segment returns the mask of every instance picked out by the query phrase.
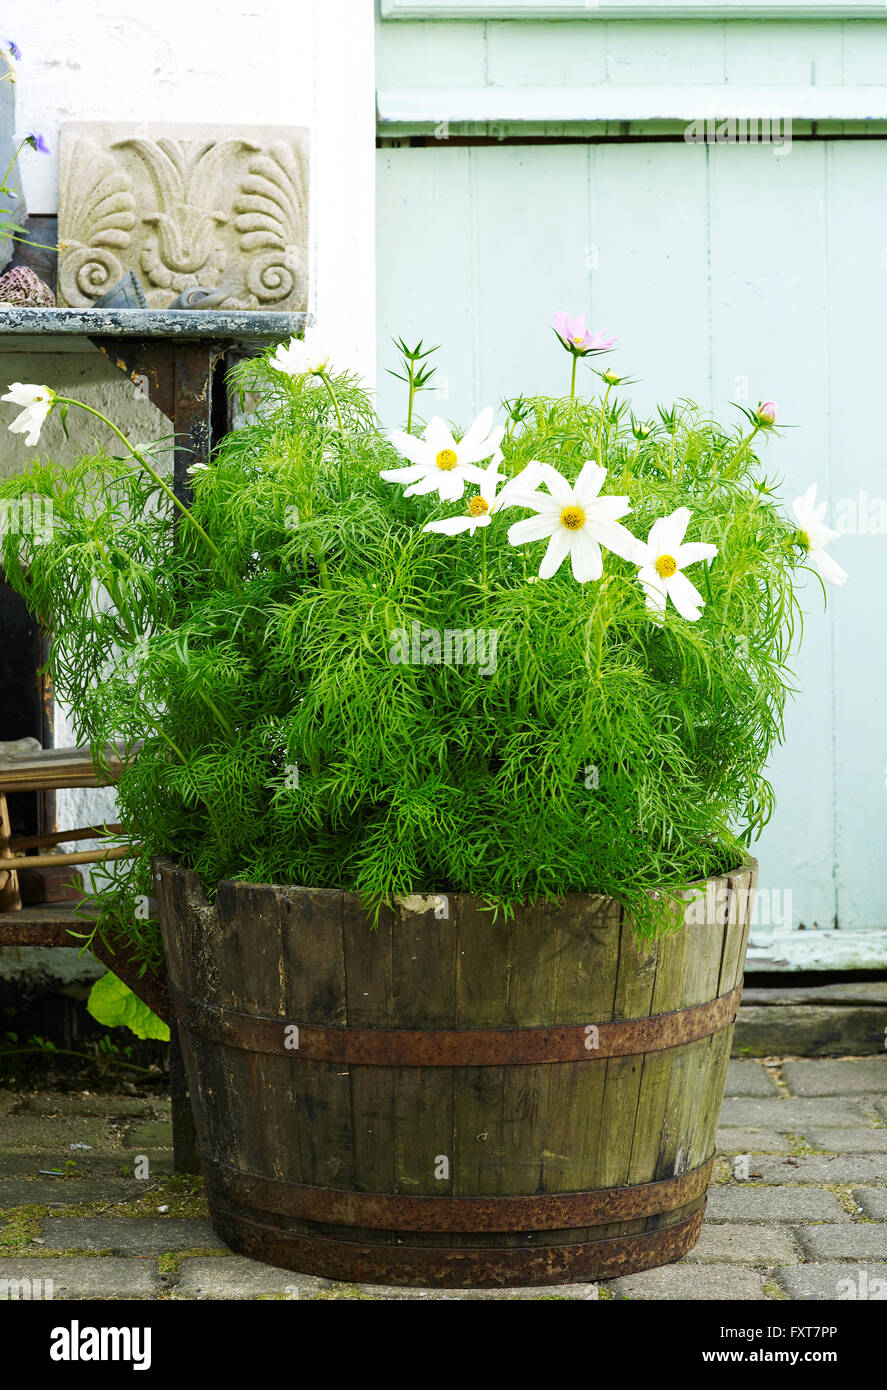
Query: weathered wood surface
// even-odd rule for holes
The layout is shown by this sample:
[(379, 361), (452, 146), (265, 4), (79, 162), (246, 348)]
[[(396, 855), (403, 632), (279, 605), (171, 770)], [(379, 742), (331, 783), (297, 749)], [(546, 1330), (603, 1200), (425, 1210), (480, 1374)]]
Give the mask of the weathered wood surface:
[[(646, 1201), (643, 1185), (682, 1178), (692, 1184), (712, 1156), (733, 1024), (688, 1043), (640, 1054), (566, 1061), (492, 1066), (387, 1066), (311, 1060), (288, 1048), (257, 1050), (211, 1041), (174, 995), (214, 1218), (224, 1237), (249, 1254), (350, 1277), (381, 1268), (393, 1281), (416, 1282), (419, 1267), (437, 1282), (479, 1282), (485, 1259), (490, 1283), (517, 1280), (575, 1277), (574, 1270), (639, 1268), (682, 1253), (702, 1204), (707, 1171), (690, 1201)], [(225, 883), (210, 908), (195, 875), (161, 860), (154, 875), (171, 983), (181, 996), (227, 1011), (235, 1030), (257, 1017), (289, 1025), (429, 1031), (589, 1026), (681, 1011), (728, 994), (741, 982), (755, 865), (717, 881), (707, 917), (638, 950), (630, 924), (613, 901), (578, 896), (496, 917), (467, 896), (415, 898), (382, 912), (375, 932), (355, 897), (337, 892)], [(593, 1224), (496, 1229), (496, 1201), (590, 1192), (627, 1188), (634, 1214)], [(424, 1229), (404, 1214), (404, 1226), (374, 1216), (365, 1223), (311, 1219), (306, 1212), (330, 1209), (313, 1189), (340, 1194), (340, 1210), (371, 1211), (359, 1194), (401, 1198), (442, 1198), (440, 1219)], [(462, 1220), (459, 1198), (487, 1201), (478, 1225)], [(576, 1254), (605, 1241), (599, 1261)]]

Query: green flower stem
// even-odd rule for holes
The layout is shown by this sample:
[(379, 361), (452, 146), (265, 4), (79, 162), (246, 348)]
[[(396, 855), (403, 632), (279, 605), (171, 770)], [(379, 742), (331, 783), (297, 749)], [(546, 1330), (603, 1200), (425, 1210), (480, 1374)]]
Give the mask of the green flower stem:
[(734, 468), (747, 450), (756, 436), (762, 428), (760, 424), (756, 424), (754, 428), (749, 435), (745, 438), (731, 461), (731, 469)]
[(102, 412), (76, 399), (56, 396), (55, 401), (60, 404), (77, 406), (100, 420), (108, 426), (167, 496), (193, 529), (199, 534), (216, 559), (222, 560), (220, 552), (201, 525), (196, 521), (188, 507), (184, 505), (145, 457), (132, 444), (125, 434)]
[(320, 372), (319, 375), (332, 401), (340, 430), (343, 435), (345, 434), (345, 429), (337, 397), (333, 388), (325, 372)]
[(570, 395), (570, 399), (571, 401), (575, 399), (576, 376), (578, 360), (578, 354), (572, 352), (572, 369)]
[(406, 425), (406, 432), (410, 433), (412, 424), (412, 420), (415, 392), (415, 363), (414, 359), (410, 358), (409, 363), (409, 382), (408, 411)]
[(6, 185), (6, 181), (9, 177), (23, 148), (29, 141), (24, 139), (17, 148), (0, 184), (0, 192), (7, 193), (10, 191)]
[[(324, 370), (318, 373), (332, 401), (341, 435), (345, 437), (345, 429), (337, 397), (331, 383)], [(343, 454), (340, 446), (339, 455), (339, 484), (340, 498), (344, 503), (346, 496)]]
[(602, 467), (602, 439), (603, 427), (608, 397), (611, 389), (612, 383), (608, 382), (601, 407), (596, 444), (596, 452), (598, 465)]

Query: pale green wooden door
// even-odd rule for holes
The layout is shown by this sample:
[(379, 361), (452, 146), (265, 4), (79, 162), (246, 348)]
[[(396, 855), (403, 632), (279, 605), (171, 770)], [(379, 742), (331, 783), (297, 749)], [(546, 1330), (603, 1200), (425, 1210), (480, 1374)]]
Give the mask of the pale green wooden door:
[(884, 588), (887, 552), (887, 438), (882, 427), (887, 309), (887, 139), (797, 139), (786, 157), (765, 146), (703, 145), (636, 139), (629, 142), (457, 145), (445, 140), (378, 152), (378, 285), (380, 404), (385, 420), (399, 424), (403, 408), (399, 385), (381, 371), (393, 363), (391, 335), (437, 343), (445, 391), (423, 408), (466, 423), (480, 406), (520, 392), (564, 392), (569, 368), (548, 327), (555, 308), (579, 311), (620, 338), (613, 364), (642, 379), (630, 392), (641, 415), (687, 395), (723, 419), (739, 418), (729, 402), (776, 398), (782, 421), (798, 426), (766, 445), (767, 465), (789, 501), (815, 480), (832, 503), (830, 518), (851, 529), (833, 548), (851, 578), (844, 590), (831, 590), (828, 616), (817, 585), (806, 584), (806, 638), (795, 669), (801, 693), (788, 710), (785, 746), (772, 761), (779, 810), (758, 847), (763, 887), (791, 893), (793, 926), (867, 930), (828, 947), (820, 933), (792, 945), (794, 963), (822, 967), (884, 962), (887, 943), (887, 716)]

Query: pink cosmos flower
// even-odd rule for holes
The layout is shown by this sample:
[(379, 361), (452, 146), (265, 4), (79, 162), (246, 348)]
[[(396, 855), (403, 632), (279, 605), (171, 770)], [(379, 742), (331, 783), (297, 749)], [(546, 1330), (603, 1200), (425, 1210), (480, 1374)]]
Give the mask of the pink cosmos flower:
[(771, 424), (775, 423), (778, 409), (777, 404), (771, 400), (767, 400), (758, 406), (757, 416), (760, 421), (765, 424)]
[(583, 356), (595, 352), (609, 350), (617, 341), (615, 337), (608, 338), (605, 330), (594, 335), (586, 329), (584, 315), (580, 314), (571, 319), (567, 311), (559, 310), (554, 314), (553, 323), (554, 330), (564, 346), (572, 353)]

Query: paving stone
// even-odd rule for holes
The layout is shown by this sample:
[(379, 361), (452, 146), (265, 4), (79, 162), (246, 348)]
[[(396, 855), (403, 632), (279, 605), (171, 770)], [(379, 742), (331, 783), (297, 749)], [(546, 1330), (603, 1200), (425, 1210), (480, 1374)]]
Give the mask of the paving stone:
[(875, 1110), (887, 1121), (887, 1096), (879, 1099), (875, 1102)]
[(763, 996), (764, 990), (745, 990), (736, 1023), (732, 1050), (745, 1056), (764, 1057), (779, 1055), (786, 1047), (788, 1039), (795, 1054), (808, 1058), (834, 1058), (836, 1054), (859, 1056), (883, 1054), (885, 1009), (883, 1003), (876, 1007), (851, 1004), (845, 1007), (828, 1003), (817, 1007), (808, 1005), (760, 1006), (753, 996)]
[(835, 1127), (872, 1126), (872, 1121), (866, 1118), (859, 1103), (851, 1099), (829, 1097), (818, 1099), (788, 1099), (727, 1098), (724, 1102), (720, 1118), (721, 1126), (759, 1127), (763, 1129), (794, 1133), (802, 1132), (804, 1126)]
[(887, 1153), (879, 1154), (803, 1155), (795, 1157), (775, 1157), (749, 1154), (748, 1179), (754, 1181), (761, 1181), (767, 1184), (808, 1184), (831, 1185), (864, 1182), (887, 1182)]
[(887, 1188), (859, 1188), (854, 1190), (853, 1194), (858, 1204), (862, 1207), (864, 1215), (879, 1221), (887, 1221)]
[(822, 1263), (783, 1267), (775, 1270), (774, 1277), (791, 1299), (832, 1301), (882, 1299), (887, 1298), (887, 1263), (868, 1263), (860, 1268), (852, 1265), (836, 1263)]
[(887, 1056), (844, 1060), (806, 1060), (785, 1062), (783, 1069), (783, 1078), (793, 1096), (806, 1097), (812, 1096), (887, 1093)]
[(45, 1115), (72, 1115), (112, 1117), (150, 1116), (155, 1119), (170, 1114), (170, 1104), (161, 1096), (142, 1097), (102, 1093), (95, 1094), (73, 1093), (42, 1093), (25, 1097), (18, 1107), (18, 1113), (29, 1113)]
[(38, 1178), (34, 1180), (0, 1181), (0, 1210), (33, 1205), (69, 1205), (77, 1203), (117, 1202), (136, 1200), (145, 1195), (146, 1184), (124, 1179), (64, 1179)]
[(782, 1226), (769, 1226), (747, 1223), (738, 1224), (705, 1222), (698, 1244), (683, 1258), (687, 1262), (707, 1263), (721, 1261), (758, 1265), (768, 1265), (797, 1261), (799, 1257), (797, 1248), (788, 1229)]
[(388, 1286), (353, 1285), (275, 1268), (238, 1256), (226, 1258), (193, 1257), (183, 1260), (175, 1280), (174, 1295), (175, 1299), (230, 1300), (267, 1299), (292, 1300), (437, 1301), (530, 1301), (545, 1300), (586, 1301), (598, 1298), (598, 1287), (591, 1283), (528, 1288), (461, 1290), (396, 1288)]
[(73, 1161), (75, 1165), (71, 1173), (77, 1179), (98, 1176), (127, 1177), (132, 1175), (136, 1152), (148, 1157), (150, 1176), (156, 1176), (173, 1172), (173, 1154), (169, 1151), (104, 1149), (89, 1151), (0, 1153), (0, 1169), (3, 1177), (40, 1175), (40, 1170), (64, 1169), (66, 1161)]
[(874, 1260), (887, 1258), (887, 1225), (875, 1222), (852, 1222), (842, 1226), (802, 1226), (796, 1231), (803, 1250), (809, 1256), (823, 1260)]
[(738, 1153), (778, 1153), (787, 1152), (791, 1146), (786, 1136), (775, 1132), (758, 1129), (727, 1126), (718, 1130), (717, 1137), (717, 1151), (722, 1154), (730, 1155)]
[(0, 1117), (8, 1114), (14, 1107), (18, 1099), (18, 1095), (16, 1092), (4, 1089), (0, 1089)]
[(129, 1126), (125, 1132), (123, 1141), (126, 1146), (137, 1149), (142, 1147), (155, 1148), (172, 1148), (173, 1143), (172, 1124), (168, 1121), (148, 1121)]
[(95, 1149), (102, 1146), (107, 1142), (108, 1125), (104, 1120), (77, 1116), (61, 1118), (49, 1118), (31, 1115), (9, 1115), (4, 1118), (0, 1138), (0, 1154), (5, 1152), (42, 1151), (49, 1149), (64, 1152), (67, 1156), (76, 1157), (80, 1150), (71, 1150), (71, 1144), (84, 1143)]
[(782, 1222), (823, 1221), (849, 1223), (850, 1218), (834, 1194), (817, 1189), (798, 1187), (765, 1187), (743, 1182), (713, 1187), (709, 1192), (706, 1214), (708, 1221), (747, 1221), (751, 1222), (772, 1221)]
[(811, 1125), (797, 1131), (811, 1147), (824, 1149), (837, 1153), (887, 1153), (887, 1129), (872, 1128), (846, 1129), (819, 1128)]
[(85, 1217), (62, 1217), (43, 1220), (41, 1234), (47, 1247), (54, 1250), (111, 1251), (115, 1253), (147, 1255), (186, 1250), (211, 1249), (225, 1250), (208, 1221), (194, 1218), (155, 1218), (129, 1217), (107, 1218)]
[(636, 1300), (663, 1301), (684, 1301), (759, 1300), (766, 1298), (761, 1274), (744, 1266), (731, 1264), (708, 1264), (703, 1275), (698, 1265), (682, 1261), (677, 1264), (672, 1264), (623, 1277), (601, 1287), (611, 1289), (616, 1298)]
[(160, 1277), (154, 1261), (120, 1258), (56, 1258), (30, 1257), (7, 1259), (0, 1255), (0, 1280), (52, 1280), (52, 1301), (68, 1300), (123, 1299), (149, 1299), (156, 1296), (161, 1286)]
[(780, 1093), (775, 1080), (769, 1070), (759, 1062), (733, 1059), (729, 1062), (725, 1091), (727, 1097), (778, 1097)]

